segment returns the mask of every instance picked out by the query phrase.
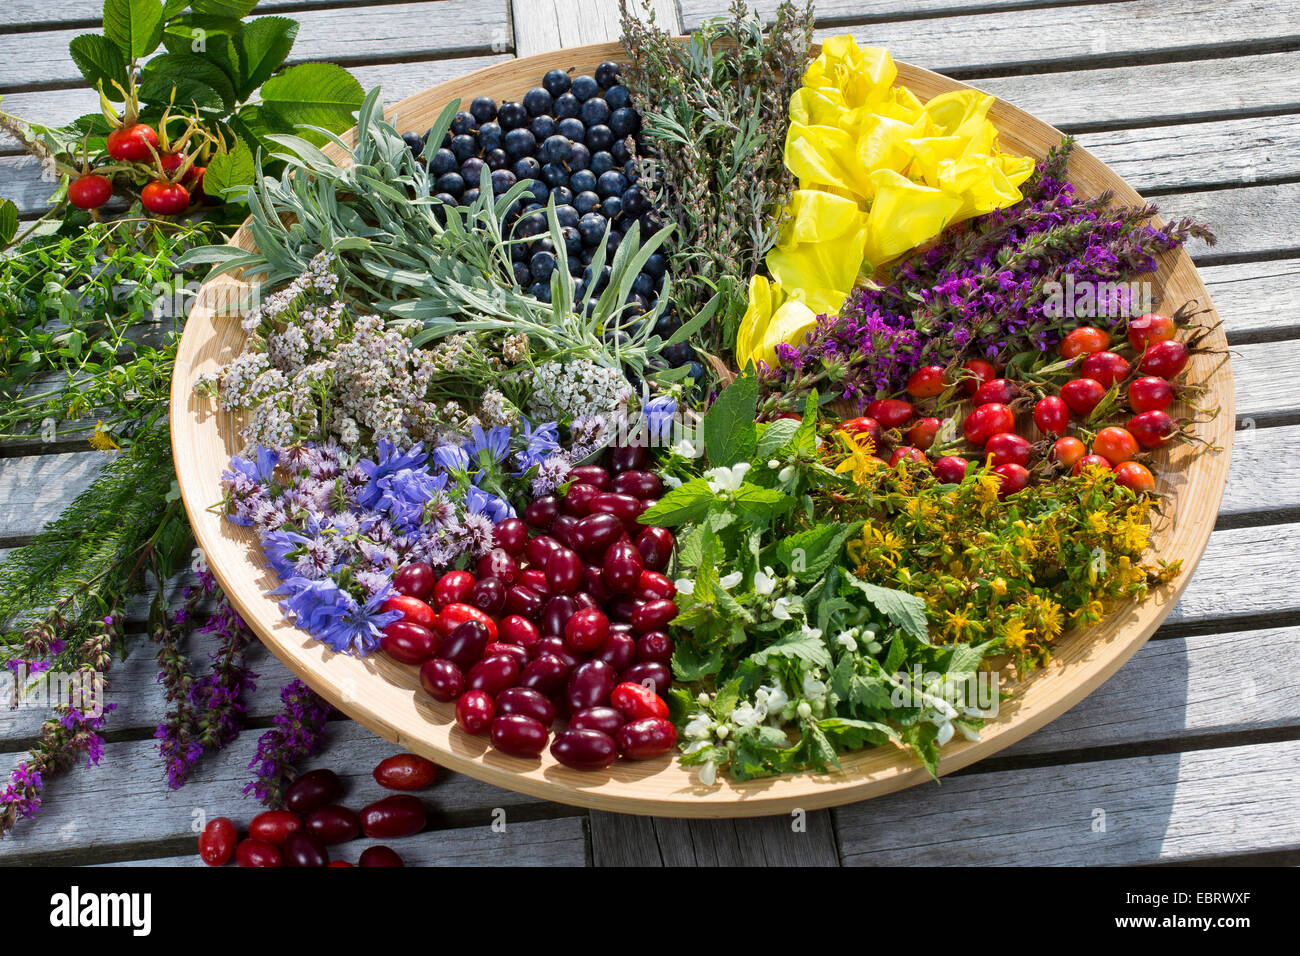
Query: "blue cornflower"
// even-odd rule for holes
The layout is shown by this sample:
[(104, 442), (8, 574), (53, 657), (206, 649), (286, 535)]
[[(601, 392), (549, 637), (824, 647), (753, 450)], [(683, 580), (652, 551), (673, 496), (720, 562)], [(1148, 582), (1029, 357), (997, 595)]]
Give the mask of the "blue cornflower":
[(382, 496), (383, 492), (378, 482), (385, 477), (401, 470), (417, 470), (425, 468), (427, 457), (423, 450), (423, 443), (417, 443), (407, 452), (401, 453), (393, 443), (381, 438), (378, 443), (378, 461), (362, 460), (358, 465), (367, 478), (367, 483), (358, 496), (358, 503), (367, 508), (373, 508)]
[(664, 446), (671, 444), (673, 423), (679, 404), (671, 397), (663, 396), (649, 400), (644, 407), (644, 414), (652, 446)]
[(315, 580), (298, 577), (288, 579), (273, 593), (290, 595), (279, 604), (283, 612), (294, 614), (296, 624), (336, 651), (364, 656), (378, 645), (383, 628), (401, 617), (401, 611), (381, 611), (382, 605), (391, 594), (381, 591), (362, 604), (331, 579)]
[(476, 487), (471, 486), (467, 492), (465, 500), (465, 510), (469, 515), (484, 514), (488, 516), (494, 524), (511, 517), (515, 517), (515, 511), (508, 502), (501, 498), (484, 491)]
[(282, 580), (294, 575), (294, 559), (289, 556), (311, 545), (311, 539), (294, 531), (284, 530), (275, 530), (264, 535), (261, 540), (262, 549), (271, 567)]
[(454, 445), (443, 445), (434, 449), (432, 455), (434, 463), (441, 470), (455, 476), (467, 474), (469, 468), (470, 461), (469, 454), (462, 446)]
[(515, 459), (518, 466), (518, 474), (522, 474), (535, 466), (540, 466), (543, 461), (559, 450), (559, 435), (557, 422), (545, 423), (533, 428), (527, 420), (523, 420), (523, 449), (516, 454)]
[(388, 513), (395, 527), (403, 531), (412, 531), (422, 523), (424, 507), (435, 495), (446, 487), (448, 479), (446, 474), (432, 475), (422, 470), (403, 469), (379, 480), (378, 485), (382, 494), (374, 505)]
[(235, 455), (230, 461), (230, 470), (223, 474), (222, 479), (233, 481), (236, 474), (241, 475), (248, 480), (261, 485), (267, 485), (271, 482), (275, 468), (279, 461), (279, 452), (274, 449), (259, 445), (252, 461)]

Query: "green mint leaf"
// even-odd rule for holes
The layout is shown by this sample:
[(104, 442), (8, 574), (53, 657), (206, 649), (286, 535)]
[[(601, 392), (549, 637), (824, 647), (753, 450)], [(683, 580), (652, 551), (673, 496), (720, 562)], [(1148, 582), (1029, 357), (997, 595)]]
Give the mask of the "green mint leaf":
[(800, 427), (800, 422), (793, 419), (777, 419), (771, 422), (758, 424), (759, 432), (754, 457), (755, 467), (765, 467), (767, 461), (791, 441)]
[(830, 654), (823, 639), (819, 636), (802, 632), (784, 637), (751, 655), (748, 659), (758, 665), (765, 665), (772, 657), (798, 659), (817, 666), (829, 666), (831, 662)]
[(845, 579), (865, 595), (868, 601), (893, 624), (909, 636), (922, 643), (929, 644), (928, 631), (926, 620), (926, 604), (924, 599), (898, 590), (886, 588), (863, 581), (845, 570)]
[(715, 497), (705, 478), (694, 478), (665, 493), (656, 504), (642, 513), (638, 520), (641, 524), (668, 527), (672, 527), (700, 519), (707, 511)]
[(752, 457), (756, 444), (757, 379), (749, 369), (736, 379), (718, 396), (705, 415), (703, 426), (705, 448), (710, 465), (714, 467), (728, 467)]
[(847, 525), (835, 521), (818, 525), (781, 540), (777, 548), (777, 557), (799, 581), (814, 581), (825, 573), (838, 556), (845, 540), (861, 524)]

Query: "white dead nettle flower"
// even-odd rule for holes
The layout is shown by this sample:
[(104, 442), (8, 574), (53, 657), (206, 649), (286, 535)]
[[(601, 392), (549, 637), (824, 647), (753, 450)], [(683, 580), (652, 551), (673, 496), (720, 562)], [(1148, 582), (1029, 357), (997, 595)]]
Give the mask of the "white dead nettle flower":
[(836, 642), (850, 652), (856, 652), (858, 648), (858, 642), (852, 631), (844, 631), (836, 637)]
[(701, 783), (705, 786), (713, 786), (716, 781), (717, 764), (713, 761), (707, 761), (701, 765), (698, 773), (698, 777)]
[(682, 578), (674, 582), (677, 592), (688, 596), (693, 595), (695, 588), (695, 583), (694, 579)]
[(693, 459), (699, 457), (699, 449), (695, 444), (688, 439), (682, 438), (671, 446), (669, 450), (671, 454), (688, 459)]
[(729, 590), (742, 582), (743, 578), (743, 573), (736, 571), (723, 576), (719, 581), (720, 586), (724, 589)]
[(802, 688), (804, 696), (810, 700), (814, 701), (823, 699), (826, 695), (827, 691), (827, 686), (825, 682), (810, 674), (804, 677), (802, 683)]
[(710, 489), (714, 494), (720, 494), (728, 492), (734, 492), (740, 488), (744, 480), (745, 475), (751, 467), (748, 462), (741, 462), (731, 467), (719, 467), (707, 470), (704, 474)]
[(701, 739), (710, 737), (712, 733), (713, 721), (707, 714), (700, 714), (688, 721), (682, 730), (686, 737), (693, 739)]
[(567, 362), (552, 361), (539, 366), (534, 377), (534, 390), (528, 401), (529, 410), (539, 421), (557, 421), (569, 418), (598, 416), (607, 418), (635, 398), (635, 392), (621, 371), (600, 366), (586, 358)]
[(755, 691), (755, 698), (756, 704), (766, 707), (769, 713), (778, 712), (788, 705), (789, 697), (779, 685), (762, 685)]
[(755, 704), (741, 703), (734, 708), (729, 719), (736, 727), (741, 729), (756, 726), (766, 719), (768, 711), (764, 704)]
[(776, 599), (773, 603), (771, 611), (772, 617), (778, 620), (789, 621), (791, 618), (790, 608), (795, 604), (791, 598), (782, 596)]
[(760, 571), (756, 572), (753, 584), (754, 592), (762, 596), (766, 596), (771, 594), (775, 586), (776, 581), (773, 568), (769, 566)]

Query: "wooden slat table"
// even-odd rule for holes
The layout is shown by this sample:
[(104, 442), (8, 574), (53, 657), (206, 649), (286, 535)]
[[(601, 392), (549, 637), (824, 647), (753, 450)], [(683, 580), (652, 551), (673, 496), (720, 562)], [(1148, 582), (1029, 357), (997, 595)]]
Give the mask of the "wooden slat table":
[[(1151, 642), (1102, 689), (1037, 734), (940, 784), (797, 819), (682, 821), (590, 813), (447, 775), (427, 796), (435, 812), (431, 829), (399, 846), (410, 862), (434, 865), (529, 864), (1143, 864), (1178, 862), (1300, 862), (1300, 591), (1300, 467), (1293, 452), (1300, 438), (1300, 238), (1300, 41), (1293, 0), (1116, 0), (1100, 3), (987, 0), (972, 13), (958, 0), (821, 0), (818, 35), (844, 32), (999, 95), (1072, 133), (1172, 216), (1193, 215), (1211, 220), (1222, 241), (1193, 250), (1233, 345), (1239, 434), (1224, 503), (1209, 548), (1181, 603)], [(113, 669), (114, 713), (104, 762), (50, 781), (45, 810), (0, 845), (0, 863), (195, 865), (193, 819), (223, 814), (245, 822), (258, 808), (239, 794), (258, 735), (276, 711), (286, 669), (257, 647), (250, 728), (179, 792), (167, 791), (152, 732), (164, 709), (149, 645), (137, 635), (130, 658)], [(345, 63), (365, 85), (382, 84), (390, 100), (503, 58), (617, 38), (616, 0), (435, 0), (367, 6), (354, 0), (263, 0), (259, 13), (287, 6), (302, 25), (293, 57)], [(0, 85), (5, 109), (46, 122), (66, 121), (95, 107), (66, 54), (66, 40), (98, 22), (100, 0), (9, 0), (0, 11)], [(105, 459), (82, 444), (34, 441), (0, 446), (0, 551), (23, 543), (94, 477)], [(347, 719), (331, 722), (324, 764), (348, 773), (348, 803), (357, 807), (379, 793), (368, 770), (394, 748)], [(11, 139), (0, 139), (0, 191), (32, 219), (51, 190)], [(22, 709), (0, 714), (0, 770), (7, 772), (29, 745), (44, 715)], [(688, 30), (726, 9), (726, 0), (653, 0), (658, 22)], [(776, 0), (759, 0), (757, 7), (770, 15)], [(131, 626), (142, 631), (143, 603)]]

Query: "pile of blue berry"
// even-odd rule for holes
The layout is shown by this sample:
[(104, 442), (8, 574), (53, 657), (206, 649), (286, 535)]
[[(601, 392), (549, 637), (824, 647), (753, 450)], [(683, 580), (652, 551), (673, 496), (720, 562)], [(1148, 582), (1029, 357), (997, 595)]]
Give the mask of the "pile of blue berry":
[[(606, 287), (610, 271), (608, 263), (595, 275), (589, 266), (594, 252), (608, 231), (606, 264), (633, 223), (638, 221), (643, 239), (661, 228), (639, 183), (642, 177), (638, 149), (641, 121), (628, 89), (619, 83), (620, 65), (606, 61), (596, 69), (594, 77), (552, 69), (518, 102), (497, 103), (486, 95), (474, 98), (468, 111), (459, 112), (436, 150), (415, 132), (404, 136), (411, 148), (425, 159), (435, 179), (436, 198), (447, 204), (469, 205), (479, 197), (482, 169), (488, 168), (494, 194), (501, 195), (521, 180), (531, 183), (525, 201), (509, 212), (508, 221), (513, 236), (528, 240), (512, 247), (515, 280), (536, 299), (551, 301), (551, 277), (558, 264), (545, 212), (547, 201), (553, 198), (579, 300), (590, 286), (596, 296)], [(633, 285), (626, 310), (632, 320), (649, 311), (661, 292), (668, 262), (659, 252), (651, 255)], [(695, 358), (689, 344), (683, 342), (664, 350), (663, 359), (671, 366), (687, 365)], [(656, 321), (655, 330), (664, 340), (680, 327), (680, 321), (670, 307)]]

